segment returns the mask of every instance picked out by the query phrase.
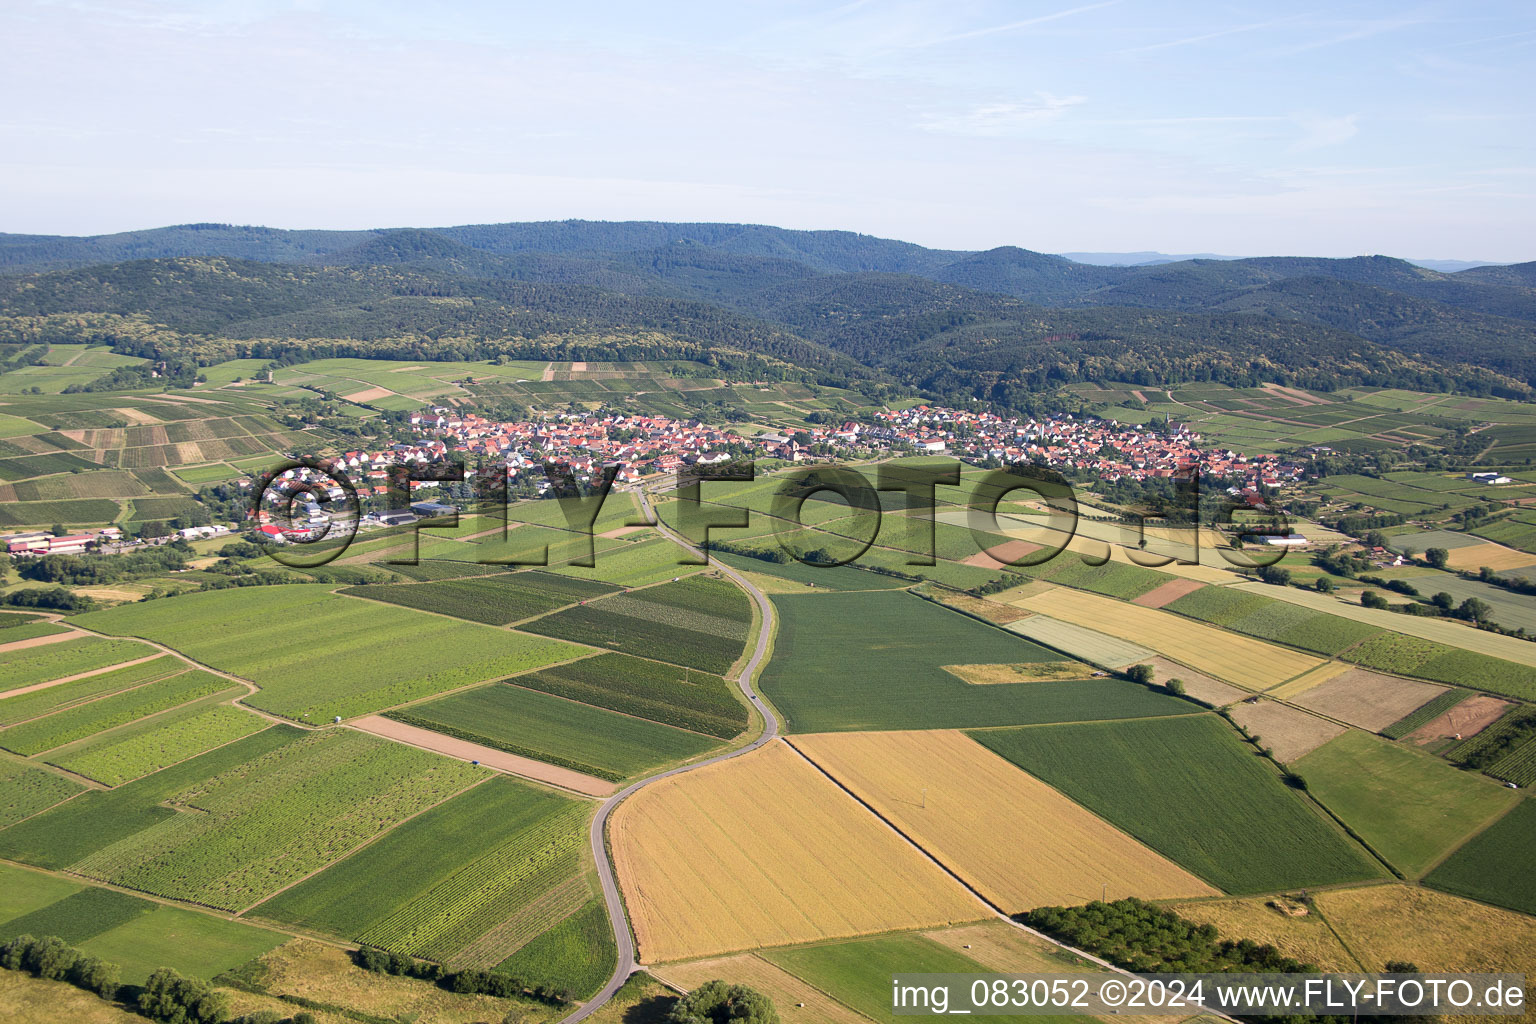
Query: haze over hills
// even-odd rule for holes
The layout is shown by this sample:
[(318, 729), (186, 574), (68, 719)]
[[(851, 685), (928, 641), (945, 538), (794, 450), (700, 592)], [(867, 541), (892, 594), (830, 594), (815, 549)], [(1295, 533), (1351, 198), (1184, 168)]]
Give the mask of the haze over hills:
[(948, 251), (843, 231), (800, 231), (745, 224), (564, 221), (358, 231), (298, 231), (201, 223), (97, 237), (0, 235), (0, 341), (95, 339), (139, 355), (206, 361), (238, 355), (284, 358), (320, 353), (426, 358), (536, 357), (610, 359), (688, 358), (754, 373), (813, 376), (879, 388), (917, 388), (934, 396), (1027, 405), (1053, 386), (1077, 380), (1288, 382), (1323, 388), (1365, 383), (1528, 396), (1536, 382), (1536, 263), (1444, 273), (1396, 258), (1192, 258), (1130, 266), (1098, 265), (1010, 246), (979, 252)]

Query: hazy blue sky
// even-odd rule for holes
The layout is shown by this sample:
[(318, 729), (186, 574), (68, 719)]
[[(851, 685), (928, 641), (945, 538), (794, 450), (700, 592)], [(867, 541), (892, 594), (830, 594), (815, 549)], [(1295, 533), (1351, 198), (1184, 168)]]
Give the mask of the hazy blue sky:
[(851, 229), (946, 247), (1357, 255), (1526, 260), (1536, 258), (1536, 3), (1398, 2), (932, 2), (496, 2), (7, 0), (0, 7), (0, 231), (90, 233), (202, 220), (298, 227), (362, 227), (562, 218), (722, 220)]

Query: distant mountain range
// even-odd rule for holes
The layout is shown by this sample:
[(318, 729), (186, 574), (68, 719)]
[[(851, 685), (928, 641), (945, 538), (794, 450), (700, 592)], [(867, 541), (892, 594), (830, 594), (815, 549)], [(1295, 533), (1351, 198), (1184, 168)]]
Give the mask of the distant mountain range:
[[(1232, 260), (1240, 258), (1210, 253), (1186, 254), (1170, 254), (1152, 251), (1134, 252), (1074, 252), (1058, 254), (1075, 262), (1105, 266), (1141, 266), (1197, 260)], [(1409, 259), (1405, 262), (1421, 267), (1447, 273), (1452, 273), (1477, 267), (1502, 265), (1490, 261), (1430, 259)]]
[(179, 353), (205, 362), (235, 354), (282, 359), (309, 355), (409, 353), (402, 358), (468, 358), (507, 353), (558, 358), (687, 358), (856, 383), (872, 393), (893, 384), (951, 398), (975, 397), (1021, 407), (1073, 380), (1278, 382), (1325, 388), (1360, 382), (1527, 396), (1536, 384), (1536, 263), (1477, 267), (1449, 273), (1390, 257), (1174, 257), (1155, 253), (1050, 255), (1010, 246), (979, 252), (941, 250), (849, 232), (792, 230), (746, 224), (567, 221), (354, 231), (296, 231), (202, 223), (95, 237), (0, 235), (0, 343), (92, 334), (138, 354)]

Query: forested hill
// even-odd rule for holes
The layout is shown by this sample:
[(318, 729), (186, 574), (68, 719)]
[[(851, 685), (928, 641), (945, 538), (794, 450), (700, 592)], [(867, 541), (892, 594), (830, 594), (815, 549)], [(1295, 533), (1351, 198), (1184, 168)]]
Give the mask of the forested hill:
[(971, 396), (1018, 405), (1045, 387), (1075, 380), (1278, 382), (1325, 388), (1355, 383), (1453, 389), (1524, 397), (1536, 383), (1536, 264), (1484, 267), (1448, 275), (1389, 258), (1196, 260), (1131, 267), (1093, 266), (1016, 247), (957, 253), (840, 231), (794, 231), (754, 225), (570, 222), (340, 232), (192, 225), (92, 238), (0, 235), (0, 341), (104, 340), (134, 354), (210, 361), (236, 354), (288, 359), (323, 354), (373, 354), (426, 359), (495, 356), (595, 359), (697, 358), (737, 371), (855, 383), (873, 394), (893, 384), (948, 398)]

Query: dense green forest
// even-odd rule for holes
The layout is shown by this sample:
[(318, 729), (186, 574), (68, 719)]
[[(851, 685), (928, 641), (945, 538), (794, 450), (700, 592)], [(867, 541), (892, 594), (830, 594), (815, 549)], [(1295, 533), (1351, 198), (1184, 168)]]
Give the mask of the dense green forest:
[(346, 232), (292, 231), (204, 224), (92, 238), (0, 235), (0, 352), (21, 360), (33, 342), (89, 341), (172, 366), (250, 356), (282, 362), (336, 356), (438, 359), (700, 360), (734, 376), (810, 380), (859, 388), (870, 396), (911, 389), (949, 401), (976, 399), (1024, 409), (1065, 383), (1114, 380), (1140, 384), (1209, 380), (1240, 386), (1270, 381), (1326, 390), (1358, 384), (1527, 398), (1536, 384), (1536, 274), (1529, 265), (1440, 273), (1391, 258), (1198, 260), (1133, 267), (1092, 266), (1014, 247), (965, 254), (838, 231), (792, 231), (754, 225), (570, 222)]

